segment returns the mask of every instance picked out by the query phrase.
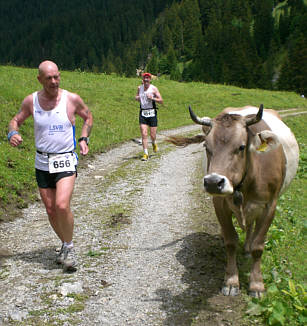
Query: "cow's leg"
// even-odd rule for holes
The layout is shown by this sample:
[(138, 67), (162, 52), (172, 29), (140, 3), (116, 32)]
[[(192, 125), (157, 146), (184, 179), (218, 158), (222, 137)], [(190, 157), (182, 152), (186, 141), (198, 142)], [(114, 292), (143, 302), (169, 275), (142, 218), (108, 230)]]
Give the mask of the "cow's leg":
[(249, 285), (250, 295), (256, 297), (261, 297), (265, 290), (261, 269), (261, 259), (264, 248), (264, 246), (266, 235), (273, 220), (277, 201), (275, 200), (273, 203), (269, 204), (263, 215), (257, 219), (253, 236), (251, 244), (251, 253), (253, 261), (252, 264), (250, 276), (250, 283)]
[(225, 283), (222, 289), (222, 293), (227, 296), (235, 296), (239, 294), (239, 279), (237, 266), (236, 261), (236, 249), (238, 240), (238, 236), (232, 222), (232, 212), (229, 208), (226, 202), (223, 198), (215, 197), (214, 196), (213, 201), (216, 213), (218, 219), (222, 229), (222, 233), (224, 240), (227, 258), (227, 264), (224, 279)]
[(251, 247), (252, 238), (253, 232), (253, 227), (254, 223), (253, 223), (246, 225), (246, 234), (244, 246), (244, 249), (246, 256), (250, 257)]

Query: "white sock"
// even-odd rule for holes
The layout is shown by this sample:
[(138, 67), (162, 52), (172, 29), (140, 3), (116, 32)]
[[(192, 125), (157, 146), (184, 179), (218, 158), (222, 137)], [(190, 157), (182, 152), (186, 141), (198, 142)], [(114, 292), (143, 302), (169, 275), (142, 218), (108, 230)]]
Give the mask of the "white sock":
[(73, 248), (73, 242), (72, 241), (70, 242), (66, 243), (68, 242), (64, 242), (64, 246), (69, 248)]
[(144, 149), (144, 154), (148, 155), (148, 149)]

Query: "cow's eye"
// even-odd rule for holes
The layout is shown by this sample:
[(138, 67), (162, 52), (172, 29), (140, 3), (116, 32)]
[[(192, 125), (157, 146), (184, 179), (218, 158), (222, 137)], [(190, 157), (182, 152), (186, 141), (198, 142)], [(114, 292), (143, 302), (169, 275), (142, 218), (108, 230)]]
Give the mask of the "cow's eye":
[(239, 148), (240, 153), (241, 152), (244, 151), (246, 146), (245, 145), (241, 145)]

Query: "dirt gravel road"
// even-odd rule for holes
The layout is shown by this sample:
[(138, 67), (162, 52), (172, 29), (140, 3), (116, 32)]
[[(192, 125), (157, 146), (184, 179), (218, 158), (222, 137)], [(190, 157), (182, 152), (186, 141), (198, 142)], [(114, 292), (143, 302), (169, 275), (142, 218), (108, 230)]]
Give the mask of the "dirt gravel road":
[(193, 325), (219, 326), (246, 325), (243, 321), (244, 295), (233, 298), (224, 297), (220, 292), (223, 280), (225, 257), (220, 231), (209, 199), (202, 191), (202, 162), (203, 149), (201, 145), (192, 145), (183, 149), (176, 148), (163, 142), (165, 135), (199, 131), (200, 126), (191, 126), (159, 134), (159, 152), (151, 156), (148, 162), (140, 161), (141, 146), (135, 140), (121, 145), (86, 162), (86, 167), (80, 169), (72, 204), (75, 220), (74, 240), (80, 266), (75, 274), (65, 274), (55, 263), (55, 249), (60, 246), (48, 223), (43, 206), (39, 201), (21, 212), (22, 217), (14, 221), (0, 224), (0, 325), (116, 325), (120, 326)]

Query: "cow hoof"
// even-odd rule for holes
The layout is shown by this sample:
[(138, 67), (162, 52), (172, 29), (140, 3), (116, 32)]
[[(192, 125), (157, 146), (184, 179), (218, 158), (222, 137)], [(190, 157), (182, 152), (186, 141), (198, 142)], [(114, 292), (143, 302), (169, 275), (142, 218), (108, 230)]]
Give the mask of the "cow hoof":
[(264, 296), (264, 292), (256, 291), (251, 291), (250, 290), (249, 295), (254, 298), (259, 298), (259, 299)]
[(222, 294), (226, 296), (235, 296), (239, 295), (240, 291), (238, 286), (224, 286), (222, 289)]
[(261, 298), (265, 293), (265, 288), (263, 282), (259, 280), (257, 281), (255, 280), (250, 282), (249, 291), (249, 295), (252, 297), (257, 298)]

